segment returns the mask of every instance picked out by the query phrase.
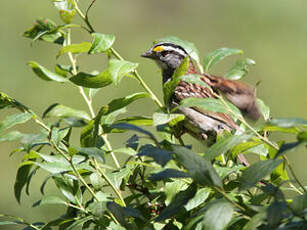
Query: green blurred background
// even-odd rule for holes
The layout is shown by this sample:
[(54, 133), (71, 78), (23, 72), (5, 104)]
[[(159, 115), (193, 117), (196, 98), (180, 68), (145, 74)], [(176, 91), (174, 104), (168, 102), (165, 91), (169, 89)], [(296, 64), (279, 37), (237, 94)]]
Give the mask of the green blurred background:
[[(255, 85), (259, 80), (258, 95), (270, 106), (273, 117), (300, 117), (307, 118), (307, 95), (306, 91), (307, 81), (307, 54), (307, 2), (303, 0), (260, 0), (256, 1), (236, 0), (231, 1), (227, 0), (212, 1), (206, 0), (127, 0), (123, 1), (109, 0), (98, 0), (90, 13), (90, 19), (97, 32), (116, 34), (116, 49), (128, 60), (140, 63), (139, 71), (149, 85), (162, 98), (160, 73), (154, 63), (141, 59), (139, 55), (151, 46), (153, 40), (169, 35), (174, 35), (193, 42), (199, 48), (202, 57), (207, 53), (221, 47), (239, 48), (245, 51), (244, 56), (254, 59), (257, 64), (244, 80)], [(79, 109), (86, 109), (77, 89), (69, 84), (58, 84), (43, 81), (35, 76), (26, 64), (31, 59), (53, 70), (55, 63), (67, 63), (67, 57), (55, 58), (60, 47), (42, 42), (36, 42), (31, 45), (29, 40), (22, 37), (22, 33), (32, 25), (36, 18), (47, 17), (61, 24), (58, 13), (49, 0), (28, 0), (26, 1), (2, 1), (0, 21), (0, 63), (1, 69), (0, 90), (29, 106), (40, 115), (51, 104), (57, 102)], [(45, 174), (41, 173), (37, 174), (30, 188), (31, 196), (22, 196), (21, 206), (14, 199), (13, 187), (16, 173), (21, 157), (17, 154), (9, 159), (9, 153), (17, 144), (2, 144), (0, 159), (0, 178), (1, 182), (0, 203), (0, 213), (21, 216), (30, 221), (41, 220), (48, 220), (59, 215), (61, 207), (31, 208), (32, 203), (40, 199), (39, 186)], [(134, 80), (124, 79), (119, 87), (110, 86), (102, 90), (95, 98), (95, 109), (106, 103), (112, 98), (143, 90)], [(306, 150), (299, 147), (298, 151), (290, 152), (289, 157), (299, 177), (307, 184), (306, 165)], [(106, 64), (103, 56), (96, 55), (92, 56), (82, 55), (79, 59), (81, 71), (102, 70)], [(151, 114), (156, 108), (151, 101), (145, 100), (130, 107), (134, 114)], [(214, 68), (214, 74), (223, 74), (235, 59), (231, 58)], [(85, 33), (74, 32), (72, 42), (91, 41), (91, 37)], [(80, 0), (81, 7), (86, 7), (92, 0)], [(57, 191), (48, 184), (47, 193), (51, 195)], [(115, 146), (125, 141), (113, 139)], [(20, 127), (30, 132), (31, 125)], [(5, 116), (7, 112), (0, 111), (0, 119)], [(2, 229), (16, 229), (7, 227)]]

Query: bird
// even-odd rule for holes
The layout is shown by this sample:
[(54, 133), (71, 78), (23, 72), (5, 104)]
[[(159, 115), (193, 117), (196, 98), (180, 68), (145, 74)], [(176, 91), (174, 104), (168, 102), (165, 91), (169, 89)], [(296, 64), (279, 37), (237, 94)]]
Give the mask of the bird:
[[(181, 46), (177, 44), (169, 42), (160, 42), (156, 44), (140, 56), (151, 59), (155, 61), (162, 71), (162, 83), (164, 84), (172, 79), (173, 74), (185, 58), (189, 56), (189, 66), (186, 74), (200, 74), (200, 79), (211, 87), (212, 91), (208, 87), (195, 83), (188, 82), (181, 80), (174, 90), (170, 101), (168, 107), (174, 108), (178, 106), (182, 100), (193, 97), (196, 98), (216, 98), (215, 94), (219, 94), (221, 93), (243, 113), (252, 120), (258, 120), (261, 114), (256, 102), (256, 92), (253, 87), (245, 83), (235, 80), (226, 79), (222, 77), (216, 76), (206, 73), (200, 73), (195, 67), (187, 51)], [(202, 141), (207, 141), (210, 145), (215, 142), (217, 135), (225, 131), (230, 132), (234, 130), (240, 130), (238, 124), (234, 121), (230, 115), (223, 113), (208, 111), (206, 111), (198, 107), (179, 107), (178, 111), (186, 116), (182, 128), (181, 134), (188, 133), (194, 137)], [(240, 160), (242, 163), (249, 164), (242, 155)]]

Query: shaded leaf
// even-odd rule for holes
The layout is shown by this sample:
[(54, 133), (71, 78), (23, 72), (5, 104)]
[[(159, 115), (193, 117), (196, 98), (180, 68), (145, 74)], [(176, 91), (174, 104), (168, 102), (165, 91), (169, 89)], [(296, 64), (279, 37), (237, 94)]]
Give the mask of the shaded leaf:
[(86, 222), (91, 220), (94, 218), (90, 215), (76, 220), (69, 226), (65, 228), (68, 230), (77, 229), (80, 229), (76, 227), (78, 227), (83, 226), (85, 222), (86, 224)]
[(96, 173), (92, 173), (90, 176), (90, 181), (93, 187), (97, 190), (99, 190), (104, 186), (105, 182), (102, 178), (100, 174)]
[(248, 223), (244, 226), (243, 230), (256, 230), (258, 229), (258, 225), (259, 227), (263, 222), (266, 216), (266, 213), (265, 212), (261, 212), (257, 214), (252, 217)]
[(254, 60), (248, 58), (243, 60), (238, 60), (230, 69), (225, 75), (225, 79), (226, 78), (234, 80), (238, 80), (245, 76), (249, 71), (249, 67), (256, 64)]
[(288, 151), (292, 150), (299, 146), (302, 143), (300, 142), (293, 142), (291, 143), (286, 143), (282, 144), (282, 145), (275, 156), (275, 158), (277, 158), (284, 154)]
[(21, 166), (20, 166), (17, 172), (16, 178), (14, 186), (14, 192), (16, 200), (20, 203), (21, 193), (22, 190), (26, 184), (28, 179), (29, 174), (30, 176), (30, 171), (32, 167), (32, 165), (23, 165)]
[(65, 46), (62, 48), (61, 49), (57, 55), (57, 57), (58, 57), (64, 54), (69, 52), (73, 54), (86, 53), (88, 52), (91, 46), (91, 43), (87, 42), (83, 42), (78, 44), (73, 44)]
[(121, 123), (117, 123), (119, 124), (115, 124), (111, 126), (113, 128), (127, 130), (131, 130), (139, 132), (144, 134), (148, 136), (155, 141), (156, 141), (156, 139), (153, 134), (148, 131), (141, 128), (137, 126), (131, 124)]
[(18, 113), (20, 114), (16, 114), (10, 115), (4, 118), (0, 123), (0, 134), (5, 130), (10, 128), (18, 124), (22, 124), (26, 122), (32, 118), (33, 116), (33, 114), (29, 113)]
[(95, 158), (97, 160), (100, 162), (104, 162), (105, 151), (96, 147), (92, 147), (84, 148), (86, 147), (80, 148), (82, 147), (77, 147), (76, 150), (80, 153), (78, 154), (83, 155)]
[(185, 172), (174, 169), (169, 168), (157, 173), (151, 174), (149, 178), (148, 179), (152, 181), (156, 181), (168, 179), (173, 178), (185, 178), (190, 176), (186, 173)]
[(234, 211), (232, 205), (228, 202), (224, 200), (218, 200), (218, 201), (211, 203), (208, 208), (204, 215), (203, 221), (203, 225), (204, 229), (209, 230), (221, 230), (225, 229), (225, 228), (232, 218), (232, 216)]
[(7, 133), (8, 134), (0, 135), (0, 142), (4, 142), (13, 141), (20, 140), (18, 139), (22, 138), (23, 134), (18, 131), (14, 131)]
[(305, 194), (297, 196), (293, 198), (292, 203), (290, 203), (290, 207), (297, 213), (299, 214), (300, 213), (304, 211), (307, 207), (307, 193), (305, 193)]
[(205, 186), (212, 186), (223, 187), (222, 181), (209, 161), (186, 148), (181, 146), (175, 146), (175, 145), (171, 147), (176, 156), (176, 160), (180, 163), (186, 168), (189, 175), (198, 183)]
[(226, 137), (221, 140), (217, 142), (213, 145), (206, 151), (205, 158), (209, 160), (213, 160), (216, 157), (222, 154), (224, 154), (229, 150), (239, 144), (251, 138), (253, 136), (248, 134), (243, 134), (241, 135), (234, 135)]
[(47, 69), (36, 62), (35, 61), (31, 61), (27, 63), (32, 69), (35, 74), (42, 79), (48, 81), (65, 82), (69, 81), (68, 80), (67, 78), (63, 77), (63, 76), (53, 72)]
[(207, 72), (216, 64), (225, 58), (225, 57), (238, 54), (242, 54), (243, 52), (242, 50), (231, 48), (220, 48), (208, 54), (205, 58), (203, 63), (204, 71)]
[(184, 205), (186, 205), (191, 198), (193, 198), (196, 193), (197, 189), (197, 185), (193, 184), (189, 186), (189, 188), (176, 194), (176, 195), (168, 206), (162, 210), (160, 214), (155, 220), (157, 222), (159, 222), (167, 219), (171, 217), (177, 213), (182, 209)]
[(93, 54), (106, 52), (109, 48), (110, 49), (115, 41), (115, 37), (114, 35), (97, 33), (92, 33), (93, 40), (91, 46), (90, 51), (89, 49), (89, 54)]
[(240, 190), (244, 190), (248, 189), (252, 187), (258, 182), (273, 171), (276, 167), (282, 163), (282, 160), (276, 160), (270, 159), (268, 160), (262, 161), (256, 162), (258, 163), (253, 164), (245, 170), (244, 170), (242, 175), (240, 179)]
[(156, 163), (160, 164), (163, 168), (171, 159), (171, 154), (169, 151), (161, 149), (149, 144), (146, 144), (141, 147), (139, 151), (138, 156), (145, 156), (152, 157)]

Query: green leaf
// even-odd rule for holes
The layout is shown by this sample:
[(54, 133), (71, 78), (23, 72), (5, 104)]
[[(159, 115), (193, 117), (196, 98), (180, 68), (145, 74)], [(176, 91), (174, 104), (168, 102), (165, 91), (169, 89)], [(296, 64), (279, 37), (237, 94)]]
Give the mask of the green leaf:
[(61, 49), (57, 55), (57, 57), (59, 57), (64, 54), (69, 52), (73, 54), (86, 53), (90, 50), (91, 46), (91, 43), (87, 42), (83, 42), (78, 44), (73, 44), (65, 46), (62, 48)]
[(153, 126), (153, 122), (152, 118), (144, 116), (131, 116), (133, 117), (129, 117), (122, 119), (121, 119), (116, 122), (121, 123), (125, 123), (134, 125), (139, 126)]
[(258, 97), (256, 102), (262, 114), (265, 121), (268, 121), (270, 118), (270, 109), (266, 104), (265, 106), (264, 102), (260, 99)]
[(306, 120), (302, 118), (276, 118), (274, 119), (269, 121), (268, 124), (275, 125), (284, 128), (288, 128), (297, 126), (306, 125), (307, 125), (307, 120)]
[(203, 63), (204, 71), (207, 72), (216, 64), (222, 60), (226, 57), (231, 55), (242, 54), (243, 52), (242, 50), (230, 48), (220, 48), (208, 54), (205, 58)]
[(189, 65), (189, 57), (187, 56), (181, 63), (179, 67), (177, 68), (172, 76), (171, 80), (170, 80), (163, 84), (164, 100), (165, 104), (168, 105), (171, 97), (173, 94), (175, 89), (179, 83), (181, 79), (181, 77), (185, 75), (188, 69)]
[(297, 138), (298, 141), (301, 142), (307, 142), (307, 132), (305, 131), (301, 131), (303, 132), (298, 133)]
[(292, 142), (290, 143), (286, 143), (282, 144), (282, 145), (275, 156), (275, 158), (277, 158), (284, 154), (288, 151), (290, 151), (298, 147), (301, 143), (302, 142)]
[(131, 130), (139, 132), (144, 134), (150, 137), (152, 140), (157, 141), (153, 134), (152, 133), (137, 126), (130, 124), (122, 123), (118, 123), (120, 124), (115, 124), (110, 127), (117, 129), (130, 130)]
[(190, 83), (195, 84), (209, 88), (210, 88), (210, 86), (202, 80), (201, 79), (202, 75), (196, 74), (189, 74), (185, 75), (180, 78), (182, 82), (183, 81)]
[(297, 196), (293, 198), (292, 203), (290, 203), (290, 207), (297, 213), (299, 214), (300, 213), (304, 211), (307, 207), (307, 193), (305, 193), (305, 194)]
[(222, 181), (209, 161), (200, 156), (186, 148), (181, 146), (177, 146), (173, 145), (172, 148), (176, 156), (176, 160), (180, 163), (186, 168), (189, 175), (198, 183), (204, 186), (212, 186), (223, 187)]
[(172, 126), (176, 125), (177, 123), (183, 120), (184, 120), (185, 116), (183, 114), (179, 114), (171, 113), (173, 114), (158, 112), (157, 112), (153, 114), (153, 118), (154, 126), (156, 126), (168, 123)]
[(34, 26), (31, 27), (31, 28), (24, 32), (23, 36), (31, 39), (35, 41), (36, 40), (41, 40), (62, 45), (64, 42), (64, 33), (59, 31), (61, 27), (60, 27), (55, 24), (52, 20), (44, 18), (35, 21)]
[(75, 14), (76, 14), (76, 10), (74, 9), (74, 5), (68, 1), (54, 1), (53, 3), (54, 5), (59, 11), (61, 19), (67, 24), (71, 23), (73, 19)]
[(60, 175), (58, 176), (54, 176), (53, 180), (58, 188), (67, 199), (71, 202), (75, 204), (79, 204), (82, 203), (81, 191), (77, 182), (68, 176), (64, 175)]
[(232, 205), (228, 202), (224, 200), (218, 200), (210, 204), (207, 210), (204, 215), (203, 221), (203, 225), (204, 229), (209, 230), (223, 230), (231, 220), (234, 212)]
[(160, 164), (163, 168), (171, 159), (171, 154), (169, 151), (161, 149), (149, 144), (146, 144), (141, 147), (139, 151), (138, 156), (145, 156), (152, 157), (156, 163)]
[(185, 178), (190, 176), (186, 173), (185, 172), (174, 169), (169, 168), (157, 173), (151, 174), (149, 178), (148, 179), (152, 181), (156, 181), (168, 179), (173, 178)]
[(17, 172), (16, 178), (14, 186), (14, 192), (16, 200), (20, 203), (21, 193), (21, 192), (23, 188), (26, 184), (29, 176), (30, 175), (30, 171), (32, 167), (32, 165), (23, 165), (21, 166), (20, 166)]
[(266, 213), (265, 212), (261, 212), (257, 214), (252, 217), (248, 223), (244, 226), (243, 230), (258, 230), (258, 226), (262, 224), (263, 223), (266, 216)]
[(243, 134), (239, 135), (234, 135), (226, 137), (221, 140), (217, 142), (213, 145), (206, 151), (205, 158), (209, 160), (210, 161), (214, 159), (218, 156), (222, 154), (224, 154), (229, 150), (239, 144), (251, 138), (252, 136), (253, 135), (246, 134)]
[[(186, 98), (180, 102), (180, 104), (179, 108), (186, 107), (197, 107), (207, 111), (217, 112), (224, 113), (232, 115), (232, 114), (229, 110), (220, 99), (210, 98)], [(229, 102), (226, 102), (232, 111), (235, 113), (236, 117), (240, 117), (242, 116), (240, 111), (239, 110), (239, 109)]]
[(13, 131), (6, 134), (2, 135), (0, 135), (0, 142), (3, 142), (14, 141), (18, 140), (23, 137), (23, 134), (18, 131)]
[(76, 110), (67, 106), (59, 104), (56, 103), (48, 107), (48, 109), (44, 112), (43, 117), (44, 118), (52, 117), (63, 118), (71, 118), (69, 117), (79, 118), (87, 120), (90, 120), (90, 116), (84, 111), (80, 110)]
[(235, 65), (231, 67), (229, 71), (225, 74), (225, 78), (231, 79), (234, 80), (238, 80), (245, 76), (249, 71), (249, 66), (254, 65), (256, 64), (254, 60), (248, 58), (243, 60), (238, 60), (235, 64)]
[(114, 85), (118, 85), (121, 79), (126, 75), (134, 71), (138, 66), (138, 64), (123, 60), (111, 59), (109, 62), (108, 70), (112, 77)]
[(84, 155), (95, 158), (97, 160), (102, 163), (104, 162), (105, 151), (96, 147), (81, 148), (77, 147), (79, 148), (76, 148), (79, 153), (79, 154)]
[(189, 186), (189, 188), (176, 194), (176, 195), (168, 206), (162, 210), (160, 214), (155, 220), (157, 222), (159, 222), (167, 219), (171, 217), (180, 211), (183, 207), (183, 206), (187, 204), (189, 200), (193, 198), (196, 193), (197, 189), (197, 185), (193, 184)]
[(0, 134), (5, 130), (10, 128), (16, 125), (25, 123), (33, 117), (33, 114), (29, 113), (18, 113), (20, 114), (15, 114), (7, 116), (4, 120), (0, 122)]
[(199, 189), (193, 198), (189, 200), (189, 202), (184, 206), (187, 211), (189, 211), (197, 207), (205, 202), (209, 196), (211, 191), (211, 189), (207, 188), (203, 188)]
[(161, 42), (168, 42), (173, 43), (182, 47), (189, 55), (189, 56), (193, 59), (198, 63), (200, 63), (199, 52), (194, 44), (190, 42), (186, 41), (183, 40), (177, 37), (173, 36), (169, 36), (167, 37), (166, 37), (159, 39), (154, 42), (155, 44)]
[(39, 206), (44, 205), (51, 205), (49, 204), (57, 205), (61, 204), (65, 205), (67, 204), (66, 201), (62, 200), (60, 197), (54, 196), (44, 196), (40, 202), (39, 201)]
[(135, 93), (128, 96), (116, 99), (113, 99), (105, 108), (101, 108), (103, 109), (102, 115), (106, 115), (115, 111), (123, 108), (127, 106), (133, 102), (139, 99), (150, 97), (148, 93), (142, 92), (138, 92), (140, 93)]
[(92, 173), (90, 176), (90, 181), (92, 185), (96, 190), (100, 190), (105, 184), (105, 182), (102, 178), (100, 174), (96, 173)]
[(92, 220), (93, 218), (93, 216), (89, 215), (90, 216), (86, 216), (82, 218), (75, 220), (74, 220), (73, 224), (72, 224), (66, 228), (65, 229), (67, 230), (80, 229), (79, 227), (83, 226), (86, 222)]
[(97, 33), (92, 33), (93, 40), (91, 46), (90, 51), (89, 49), (89, 54), (103, 53), (110, 49), (115, 41), (115, 37), (114, 35)]
[(253, 164), (245, 170), (244, 170), (242, 175), (240, 179), (240, 190), (244, 190), (248, 189), (252, 187), (258, 182), (266, 176), (270, 174), (276, 167), (282, 163), (282, 160), (276, 160), (271, 159), (263, 161), (256, 162), (258, 163)]
[(80, 72), (76, 75), (70, 78), (69, 80), (75, 84), (79, 86), (81, 86), (89, 88), (101, 88), (109, 85), (112, 84), (113, 80), (111, 75), (108, 70), (105, 71), (100, 73), (96, 75), (91, 74), (82, 72)]
[(35, 74), (42, 79), (48, 81), (65, 82), (69, 81), (68, 80), (68, 79), (47, 69), (36, 62), (32, 61), (31, 60), (28, 64), (32, 69)]

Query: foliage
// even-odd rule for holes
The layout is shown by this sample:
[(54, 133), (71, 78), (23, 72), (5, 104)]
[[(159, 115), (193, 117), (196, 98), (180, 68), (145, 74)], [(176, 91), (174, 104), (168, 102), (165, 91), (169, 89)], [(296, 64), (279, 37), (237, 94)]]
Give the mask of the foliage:
[[(36, 75), (43, 80), (60, 83), (77, 85), (90, 112), (77, 110), (61, 104), (54, 104), (48, 107), (41, 118), (29, 108), (4, 93), (0, 93), (0, 109), (18, 109), (16, 113), (8, 116), (0, 122), (0, 142), (20, 141), (20, 147), (12, 152), (24, 155), (18, 169), (14, 188), (16, 198), (19, 203), (24, 190), (29, 196), (29, 186), (37, 171), (44, 170), (48, 175), (41, 187), (42, 198), (33, 206), (52, 205), (63, 205), (63, 215), (46, 223), (39, 222), (29, 223), (21, 218), (1, 214), (0, 225), (21, 225), (28, 229), (87, 229), (185, 229), (228, 230), (241, 229), (245, 230), (260, 229), (307, 229), (307, 203), (306, 188), (301, 184), (285, 154), (301, 145), (306, 145), (307, 137), (307, 121), (299, 118), (279, 118), (270, 120), (270, 109), (261, 100), (257, 100), (264, 116), (263, 124), (255, 128), (251, 127), (236, 108), (219, 95), (214, 99), (204, 99), (190, 98), (183, 101), (182, 107), (198, 106), (210, 111), (228, 113), (240, 123), (243, 133), (227, 133), (218, 137), (216, 143), (201, 153), (195, 153), (190, 146), (175, 138), (176, 130), (184, 118), (181, 114), (169, 113), (137, 72), (138, 64), (124, 60), (113, 47), (115, 36), (95, 32), (88, 19), (88, 14), (95, 1), (91, 4), (84, 15), (75, 0), (53, 0), (64, 24), (59, 26), (49, 19), (40, 19), (23, 35), (35, 41), (39, 40), (60, 45), (58, 55), (67, 55), (71, 65), (55, 64), (55, 73), (34, 61), (30, 61), (29, 65)], [(95, 112), (92, 106), (94, 96), (104, 87), (111, 85), (118, 85), (124, 77), (132, 77), (146, 91), (120, 98), (115, 98)], [(80, 54), (100, 54), (108, 56), (108, 67), (100, 73), (85, 73), (78, 69), (77, 58)], [(199, 82), (199, 75), (186, 75), (188, 57), (173, 76), (173, 80), (164, 85), (165, 100), (166, 104), (180, 79), (194, 83)], [(126, 107), (144, 98), (150, 98), (157, 106), (157, 111), (149, 117), (142, 114), (135, 117), (126, 116)], [(201, 68), (208, 72), (216, 64), (229, 55), (242, 54), (242, 50), (221, 48), (207, 55)], [(233, 79), (241, 79), (248, 71), (248, 66), (255, 63), (250, 59), (244, 59), (236, 62), (224, 76)], [(190, 51), (192, 59), (200, 66), (200, 59), (195, 45), (175, 37), (168, 37), (157, 41), (169, 41), (176, 42)], [(71, 45), (71, 29), (79, 29), (91, 33), (93, 40)], [(42, 129), (37, 133), (22, 133), (16, 130), (6, 131), (12, 127), (33, 120)], [(108, 137), (110, 132), (122, 139), (121, 133), (130, 131), (131, 136), (120, 149), (113, 149)], [(295, 142), (286, 143), (282, 140), (275, 143), (269, 140), (269, 133), (280, 132), (297, 137)], [(257, 154), (260, 160), (249, 166), (238, 163), (235, 157), (239, 154)], [(52, 181), (60, 191), (57, 196), (47, 194), (43, 187)], [(71, 133), (81, 130), (79, 146), (71, 145)], [(71, 23), (77, 15), (85, 22), (86, 28)], [(126, 162), (119, 162), (117, 158), (120, 153), (126, 155)], [(289, 198), (284, 193), (290, 189), (297, 194)], [(151, 126), (157, 131), (151, 132), (140, 126)], [(288, 179), (287, 168), (292, 175), (293, 180)], [(108, 154), (113, 162), (105, 159)], [(118, 119), (120, 113), (124, 118)]]

